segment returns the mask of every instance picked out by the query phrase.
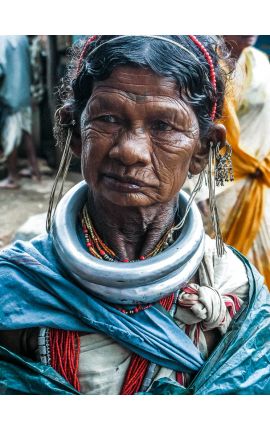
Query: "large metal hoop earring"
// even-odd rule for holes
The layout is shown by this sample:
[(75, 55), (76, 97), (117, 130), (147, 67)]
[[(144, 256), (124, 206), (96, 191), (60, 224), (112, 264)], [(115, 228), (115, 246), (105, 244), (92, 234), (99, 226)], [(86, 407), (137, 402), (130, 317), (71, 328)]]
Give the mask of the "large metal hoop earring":
[[(73, 123), (67, 124), (60, 124), (64, 127), (69, 127), (67, 133), (66, 141), (60, 163), (53, 185), (50, 196), (48, 209), (46, 223), (46, 229), (49, 234), (51, 227), (53, 218), (58, 204), (62, 197), (64, 185), (72, 157), (72, 152), (70, 148), (70, 145), (73, 131), (72, 127), (76, 124), (72, 122)], [(54, 205), (58, 183), (62, 174), (62, 179), (56, 202)]]

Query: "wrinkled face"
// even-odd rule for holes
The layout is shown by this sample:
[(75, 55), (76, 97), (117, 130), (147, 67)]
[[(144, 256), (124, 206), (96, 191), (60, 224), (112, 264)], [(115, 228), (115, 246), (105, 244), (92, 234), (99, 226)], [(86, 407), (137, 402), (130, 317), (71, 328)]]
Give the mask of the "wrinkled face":
[(148, 206), (160, 202), (164, 203), (170, 201), (181, 188), (186, 178), (193, 155), (200, 146), (198, 122), (194, 113), (181, 99), (179, 95), (179, 89), (173, 79), (158, 76), (149, 70), (127, 66), (116, 68), (108, 79), (95, 83), (91, 96), (81, 116), (82, 162), (82, 170), (84, 178), (95, 195), (121, 206)]

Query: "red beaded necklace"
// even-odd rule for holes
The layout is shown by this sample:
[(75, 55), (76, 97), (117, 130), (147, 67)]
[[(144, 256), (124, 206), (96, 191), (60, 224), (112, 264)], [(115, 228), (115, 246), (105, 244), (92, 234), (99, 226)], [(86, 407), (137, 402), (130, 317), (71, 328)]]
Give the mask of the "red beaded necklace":
[[(79, 333), (75, 331), (71, 331), (54, 329), (49, 329), (49, 343), (51, 355), (51, 366), (58, 372), (80, 392), (80, 386), (78, 374), (79, 365), (80, 343)], [(96, 257), (111, 261), (119, 261), (114, 253), (100, 238), (95, 230), (85, 207), (81, 218), (83, 231), (88, 249), (91, 254)], [(149, 361), (133, 353), (131, 359), (124, 381), (121, 391), (122, 395), (134, 394), (139, 391), (144, 377), (145, 376), (149, 365)], [(163, 237), (152, 252), (146, 256), (148, 258), (156, 254), (169, 245), (165, 243), (170, 241), (170, 231), (163, 236)], [(146, 305), (138, 305), (132, 309), (125, 309), (117, 308), (123, 313), (127, 315), (135, 314), (152, 306), (151, 303)], [(170, 310), (174, 300), (174, 293), (169, 296), (162, 298), (158, 303), (167, 310)]]
[[(101, 240), (94, 227), (85, 205), (82, 212), (81, 223), (88, 251), (95, 257), (109, 261), (121, 261), (111, 249)], [(139, 391), (144, 377), (145, 376), (149, 365), (149, 361), (133, 353), (131, 359), (129, 367), (125, 377), (121, 391), (121, 395), (127, 395), (134, 394)], [(173, 239), (171, 229), (165, 233), (152, 252), (151, 252), (146, 256), (140, 256), (139, 260), (152, 257), (167, 247)], [(145, 305), (137, 305), (131, 309), (116, 307), (118, 310), (127, 315), (132, 315), (147, 309), (153, 305), (152, 303)], [(159, 304), (169, 311), (171, 309), (174, 299), (174, 292), (170, 296), (162, 298), (159, 302)], [(121, 262), (130, 262), (126, 259)]]
[[(94, 227), (91, 219), (88, 213), (86, 204), (83, 209), (81, 218), (82, 228), (85, 238), (86, 245), (90, 253), (97, 258), (109, 261), (130, 262), (132, 261), (126, 258), (122, 260), (116, 256), (115, 252), (108, 247), (101, 239), (97, 233)], [(156, 255), (167, 247), (172, 243), (172, 238), (171, 227), (163, 236), (153, 250), (145, 256), (141, 255), (138, 260), (144, 260), (148, 258), (152, 257)]]
[[(90, 254), (97, 258), (102, 259), (108, 261), (131, 262), (128, 259), (120, 260), (116, 255), (101, 239), (97, 233), (94, 227), (91, 219), (88, 213), (86, 204), (83, 209), (81, 218), (82, 228), (84, 235), (87, 248)], [(167, 247), (172, 241), (171, 227), (163, 236), (158, 243), (154, 249), (154, 250), (147, 254), (147, 256), (140, 256), (138, 260), (144, 260), (144, 259), (152, 257)], [(152, 302), (151, 304), (143, 305), (139, 304), (134, 307), (130, 309), (126, 308), (121, 308), (117, 306), (115, 307), (126, 315), (132, 315), (147, 309), (152, 306)]]

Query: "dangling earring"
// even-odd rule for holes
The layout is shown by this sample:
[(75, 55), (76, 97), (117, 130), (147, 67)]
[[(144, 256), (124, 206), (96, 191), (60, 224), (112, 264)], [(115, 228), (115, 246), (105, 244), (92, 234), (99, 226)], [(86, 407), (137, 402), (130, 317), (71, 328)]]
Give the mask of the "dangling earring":
[(232, 164), (232, 147), (226, 142), (225, 146), (226, 147), (221, 150), (225, 149), (225, 153), (223, 154), (220, 153), (220, 143), (218, 143), (215, 150), (216, 158), (216, 173), (215, 171), (216, 185), (219, 186), (223, 186), (225, 181), (226, 182), (232, 181), (234, 180)]
[(227, 142), (225, 148), (226, 150), (224, 155), (220, 154), (220, 142), (215, 147), (213, 143), (214, 142), (210, 142), (210, 146), (208, 168), (208, 176), (207, 174), (209, 193), (209, 203), (211, 218), (212, 225), (215, 233), (217, 253), (219, 257), (223, 256), (225, 252), (225, 248), (220, 227), (218, 212), (216, 203), (215, 186), (224, 185), (224, 181), (233, 181), (233, 173), (231, 156), (232, 152), (231, 146)]
[[(75, 119), (68, 124), (63, 124), (59, 123), (60, 126), (68, 129), (67, 134), (66, 140), (58, 171), (54, 180), (54, 181), (50, 196), (48, 209), (46, 223), (46, 229), (48, 233), (50, 232), (52, 221), (58, 204), (62, 196), (64, 184), (72, 157), (72, 152), (70, 148), (71, 138), (72, 138), (73, 128), (75, 125)], [(62, 179), (55, 206), (54, 205), (55, 198), (57, 186), (62, 174)]]

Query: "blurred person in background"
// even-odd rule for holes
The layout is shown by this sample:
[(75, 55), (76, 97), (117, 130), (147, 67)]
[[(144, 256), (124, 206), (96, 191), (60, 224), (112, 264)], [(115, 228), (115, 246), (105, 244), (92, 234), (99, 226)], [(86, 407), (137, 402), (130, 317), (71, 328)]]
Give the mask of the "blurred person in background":
[(25, 146), (30, 167), (29, 171), (31, 176), (40, 180), (40, 175), (35, 150), (32, 139), (31, 90), (31, 78), (30, 57), (28, 40), (26, 36), (0, 36), (0, 137), (3, 157), (7, 164), (8, 176), (4, 180), (0, 181), (0, 189), (14, 189), (19, 187), (17, 167), (17, 148), (22, 142)]
[[(229, 35), (223, 37), (235, 61), (235, 72), (230, 82), (224, 104), (222, 122), (225, 126), (227, 131), (227, 141), (232, 147), (232, 158), (235, 181), (216, 189), (218, 210), (223, 238), (226, 243), (233, 246), (249, 258), (249, 259), (265, 277), (266, 283), (270, 289), (270, 136), (270, 66), (268, 58), (264, 53), (253, 47), (257, 40), (257, 36), (249, 36)], [(209, 210), (204, 187), (196, 200), (205, 216)], [(210, 232), (209, 222), (205, 229)]]

